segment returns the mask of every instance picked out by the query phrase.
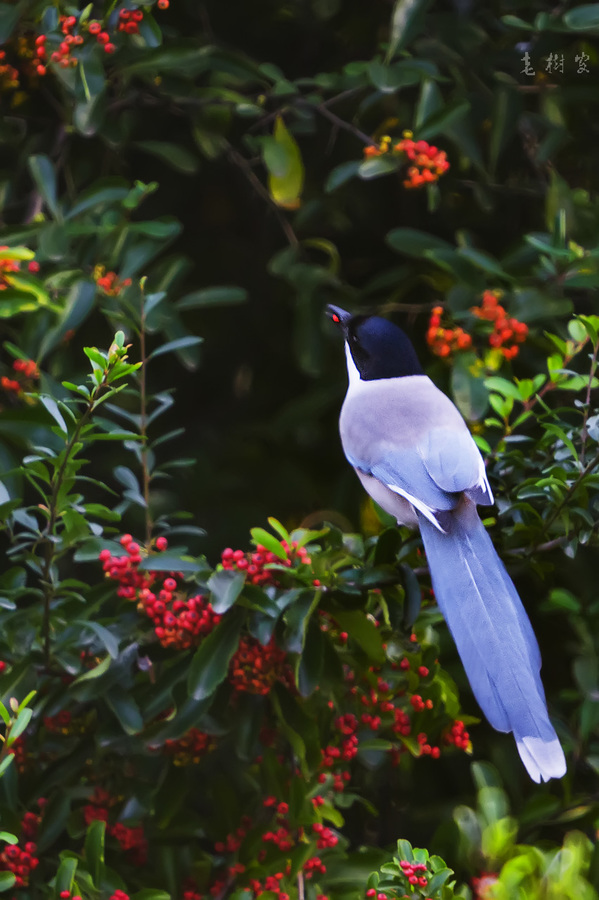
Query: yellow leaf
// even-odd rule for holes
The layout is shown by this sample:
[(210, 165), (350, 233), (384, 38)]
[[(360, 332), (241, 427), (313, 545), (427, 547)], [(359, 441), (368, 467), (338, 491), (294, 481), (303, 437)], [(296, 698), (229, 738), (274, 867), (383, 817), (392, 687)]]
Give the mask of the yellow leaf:
[(264, 143), (264, 158), (268, 171), (268, 189), (273, 200), (278, 206), (288, 209), (296, 209), (300, 207), (304, 178), (304, 168), (300, 150), (295, 140), (286, 127), (283, 119), (279, 116), (275, 121), (273, 136)]

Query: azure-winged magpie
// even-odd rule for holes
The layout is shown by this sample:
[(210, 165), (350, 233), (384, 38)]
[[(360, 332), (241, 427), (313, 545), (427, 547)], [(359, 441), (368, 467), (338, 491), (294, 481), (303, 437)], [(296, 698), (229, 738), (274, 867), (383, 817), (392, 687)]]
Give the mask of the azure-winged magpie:
[(354, 315), (330, 304), (326, 311), (344, 334), (349, 384), (340, 417), (340, 434), (344, 452), (369, 495), (399, 523), (420, 528), (436, 598), (454, 639), (474, 694), (491, 725), (499, 731), (513, 732), (522, 761), (535, 782), (561, 777), (567, 769), (564, 754), (548, 715), (540, 674), (541, 658), (535, 635), (519, 596), (478, 514), (476, 504), (492, 505), (493, 497), (481, 455), (457, 407), (424, 373), (408, 336), (396, 325), (378, 316)]

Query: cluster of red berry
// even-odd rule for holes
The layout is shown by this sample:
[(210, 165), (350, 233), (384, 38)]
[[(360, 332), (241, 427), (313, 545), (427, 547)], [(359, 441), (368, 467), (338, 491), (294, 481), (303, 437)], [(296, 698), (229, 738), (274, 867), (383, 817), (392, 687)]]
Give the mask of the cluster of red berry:
[(408, 177), (403, 183), (404, 187), (411, 189), (420, 187), (426, 184), (438, 181), (439, 177), (448, 170), (450, 165), (447, 159), (445, 151), (441, 151), (437, 147), (429, 145), (426, 141), (414, 141), (410, 132), (405, 132), (403, 139), (393, 148), (397, 151), (405, 153), (413, 165), (408, 168), (407, 173)]
[[(33, 360), (17, 359), (11, 364), (14, 371), (25, 380), (31, 380), (38, 379), (40, 374), (36, 364)], [(0, 386), (8, 393), (18, 394), (24, 387), (23, 382), (4, 376), (0, 380)]]
[[(99, 265), (94, 268), (93, 277), (97, 285), (106, 295), (116, 297), (126, 288), (130, 286), (132, 282), (131, 278), (120, 279), (114, 271), (106, 271), (104, 266)], [(101, 35), (107, 34), (104, 32), (99, 32), (98, 38), (99, 40)], [(104, 44), (105, 51), (108, 46), (114, 47), (110, 44)]]
[(318, 849), (323, 849), (332, 848), (336, 846), (339, 840), (337, 835), (330, 828), (325, 826), (321, 823), (313, 823), (312, 829), (314, 834), (317, 836), (316, 845)]
[(403, 182), (404, 188), (413, 189), (438, 181), (439, 177), (449, 169), (450, 165), (444, 152), (424, 141), (414, 141), (412, 132), (404, 131), (402, 140), (394, 144), (390, 136), (384, 136), (378, 144), (365, 147), (364, 154), (367, 159), (389, 153), (404, 154), (412, 164), (407, 171), (407, 177)]
[(426, 864), (422, 863), (413, 863), (403, 860), (400, 863), (402, 873), (407, 880), (411, 886), (428, 887), (428, 869)]
[(528, 334), (528, 326), (515, 318), (507, 316), (505, 308), (498, 302), (501, 292), (488, 290), (483, 293), (481, 305), (470, 308), (471, 312), (479, 318), (493, 323), (493, 330), (488, 339), (490, 347), (500, 348), (504, 358), (511, 359), (518, 355), (519, 349), (517, 344), (524, 342)]
[(277, 646), (273, 637), (267, 645), (263, 645), (257, 640), (250, 636), (245, 636), (240, 639), (238, 648), (231, 661), (228, 678), (230, 683), (235, 691), (259, 695), (268, 695), (277, 681), (289, 683), (292, 678), (290, 669), (287, 663), (287, 654)]
[(163, 748), (163, 753), (172, 757), (175, 766), (185, 766), (199, 763), (200, 759), (209, 752), (215, 748), (215, 742), (213, 736), (207, 734), (196, 728), (191, 728), (183, 737), (176, 739), (166, 740)]
[(287, 553), (287, 559), (282, 559), (261, 545), (257, 545), (255, 552), (246, 553), (241, 550), (234, 550), (230, 548), (226, 548), (222, 551), (221, 558), (222, 565), (224, 569), (244, 572), (247, 582), (258, 585), (278, 585), (274, 571), (264, 567), (270, 564), (278, 564), (287, 567), (291, 567), (295, 564), (310, 564), (311, 560), (305, 547), (298, 546), (298, 542), (294, 541), (290, 544), (286, 541), (281, 541), (282, 545)]
[[(203, 636), (209, 634), (220, 621), (221, 616), (214, 612), (210, 603), (201, 595), (185, 598), (177, 589), (177, 580), (182, 574), (174, 572), (143, 572), (138, 569), (142, 559), (141, 547), (127, 534), (119, 539), (127, 555), (116, 557), (107, 549), (101, 551), (99, 558), (102, 562), (104, 571), (108, 577), (119, 583), (117, 594), (125, 599), (136, 600), (140, 611), (145, 613), (153, 622), (156, 636), (164, 647), (185, 650), (197, 645)], [(165, 537), (159, 537), (155, 543), (157, 551), (165, 550), (168, 545)], [(161, 580), (163, 584), (158, 591), (153, 589)]]
[(40, 809), (40, 814), (30, 811), (26, 812), (21, 822), (21, 837), (23, 840), (30, 841), (35, 840), (37, 837), (42, 818), (41, 814), (46, 804), (45, 798), (40, 798), (37, 802)]
[(289, 900), (289, 894), (281, 888), (281, 882), (284, 877), (284, 873), (278, 872), (274, 874), (266, 876), (263, 882), (257, 879), (250, 879), (250, 887), (256, 899), (265, 893), (273, 893), (277, 896), (278, 900)]
[(452, 353), (457, 351), (469, 349), (472, 344), (472, 337), (460, 327), (450, 328), (445, 328), (441, 327), (441, 317), (443, 313), (443, 307), (437, 306), (432, 310), (426, 335), (427, 344), (432, 350), (434, 354), (443, 357), (447, 357)]
[[(483, 294), (480, 306), (473, 306), (470, 311), (478, 318), (493, 323), (493, 329), (488, 338), (489, 347), (500, 349), (505, 359), (513, 359), (519, 352), (518, 344), (522, 343), (528, 335), (528, 327), (525, 323), (507, 315), (505, 308), (497, 302), (501, 292), (486, 290)], [(444, 312), (441, 306), (433, 307), (426, 335), (427, 343), (435, 355), (445, 358), (456, 352), (469, 349), (472, 345), (472, 336), (459, 327), (447, 328), (441, 326), (441, 318)]]
[(106, 833), (116, 839), (123, 851), (128, 853), (129, 859), (133, 865), (141, 867), (147, 862), (148, 843), (145, 837), (143, 826), (130, 827), (118, 822), (113, 825), (109, 825), (109, 807), (113, 806), (118, 802), (104, 788), (96, 787), (89, 803), (83, 809), (83, 816), (86, 826), (96, 819), (107, 823)]
[(128, 10), (130, 9), (122, 8), (119, 13), (119, 19), (118, 30), (130, 34), (139, 34), (139, 24), (143, 21), (144, 13), (142, 9)]
[[(100, 21), (93, 19), (86, 23), (79, 23), (74, 15), (61, 15), (59, 21), (63, 37), (57, 49), (50, 54), (50, 61), (59, 64), (62, 68), (75, 67), (78, 63), (78, 59), (71, 51), (85, 43), (84, 33), (73, 33), (78, 25), (82, 31), (86, 30), (102, 46), (105, 53), (110, 54), (114, 53), (117, 48), (109, 32)], [(124, 8), (119, 11), (117, 31), (132, 35), (139, 33), (139, 24), (143, 21), (144, 15), (143, 9), (128, 9)], [(48, 62), (47, 55), (47, 35), (41, 34), (36, 37), (35, 42), (36, 73), (41, 76), (46, 75)], [(158, 0), (157, 4), (158, 8), (163, 10), (169, 8), (169, 0)], [(12, 73), (12, 82), (11, 87), (18, 86), (18, 72), (15, 68)]]
[[(339, 716), (335, 721), (335, 728), (339, 736), (339, 745), (331, 744), (321, 749), (320, 772), (318, 776), (318, 782), (323, 785), (328, 784), (333, 791), (339, 793), (343, 791), (351, 779), (351, 774), (346, 765), (356, 757), (358, 750), (358, 738), (356, 733), (358, 726), (358, 721), (355, 715), (350, 713)], [(312, 801), (316, 808), (324, 803), (324, 798), (318, 794)]]
[[(345, 677), (349, 687), (349, 698), (370, 710), (359, 715), (360, 723), (374, 731), (388, 730), (400, 740), (390, 751), (391, 764), (395, 767), (400, 764), (402, 754), (414, 752), (414, 745), (402, 740), (413, 734), (416, 728), (421, 727), (416, 737), (419, 749), (418, 755), (438, 759), (442, 752), (442, 745), (454, 745), (460, 749), (468, 751), (470, 747), (469, 735), (461, 731), (463, 723), (454, 722), (449, 731), (441, 732), (439, 741), (435, 743), (424, 728), (428, 724), (427, 715), (434, 707), (433, 699), (422, 696), (431, 673), (428, 667), (422, 664), (410, 654), (405, 654), (399, 662), (391, 662), (388, 681), (380, 677), (380, 667), (371, 667), (358, 685), (353, 669), (347, 668)], [(416, 686), (422, 679), (425, 683), (420, 694), (414, 691)], [(412, 642), (417, 642), (417, 635), (411, 635)], [(344, 719), (351, 723), (351, 716), (345, 715)], [(411, 686), (411, 691), (407, 690), (407, 683)]]
[[(29, 883), (30, 873), (38, 867), (39, 861), (36, 855), (37, 847), (34, 841), (37, 836), (42, 816), (28, 810), (21, 821), (21, 841), (24, 842), (22, 847), (17, 844), (6, 846), (0, 854), (0, 871), (8, 871), (14, 873), (15, 877), (14, 887), (19, 888), (26, 887)], [(46, 798), (40, 798), (37, 802), (41, 814), (46, 804)]]
[(453, 745), (460, 749), (468, 752), (471, 748), (470, 736), (467, 730), (466, 730), (464, 722), (460, 720), (455, 720), (449, 731), (446, 732), (443, 739), (445, 744), (449, 745)]
[(0, 871), (7, 871), (12, 872), (15, 876), (14, 886), (17, 888), (26, 887), (29, 883), (29, 877), (31, 873), (39, 864), (39, 860), (35, 855), (37, 848), (35, 842), (27, 841), (22, 848), (17, 844), (6, 846), (0, 854)]
[(122, 850), (127, 853), (131, 863), (136, 866), (141, 867), (146, 864), (148, 856), (148, 843), (144, 833), (143, 826), (130, 827), (118, 822), (114, 826), (109, 826), (107, 830), (109, 834), (117, 840), (120, 845)]
[(326, 874), (327, 869), (319, 856), (315, 856), (308, 859), (304, 864), (303, 869), (306, 879), (312, 879), (315, 875), (322, 874)]
[[(63, 68), (74, 67), (78, 64), (78, 58), (72, 55), (72, 51), (84, 43), (83, 35), (79, 34), (74, 34), (73, 31), (77, 23), (76, 17), (72, 15), (66, 16), (62, 15), (59, 20), (63, 38), (59, 45), (58, 49), (51, 53), (50, 60), (58, 64)], [(37, 49), (42, 48), (44, 52), (40, 59), (45, 60), (46, 55), (45, 44), (46, 36), (42, 34), (37, 38), (41, 41)], [(38, 75), (46, 74), (38, 69)], [(43, 42), (40, 38), (44, 38)]]

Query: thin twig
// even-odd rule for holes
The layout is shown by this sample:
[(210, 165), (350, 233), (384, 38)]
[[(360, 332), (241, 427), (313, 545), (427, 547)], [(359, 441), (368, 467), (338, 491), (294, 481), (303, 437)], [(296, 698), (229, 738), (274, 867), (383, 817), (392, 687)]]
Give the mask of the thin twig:
[(300, 242), (290, 224), (287, 220), (262, 183), (253, 172), (247, 159), (229, 144), (226, 151), (227, 156), (231, 162), (235, 164), (242, 172), (255, 191), (267, 204), (273, 212), (290, 245), (294, 247), (298, 247)]
[(331, 111), (323, 104), (315, 104), (301, 98), (295, 100), (294, 105), (310, 109), (320, 114), (336, 125), (337, 127), (345, 130), (351, 133), (366, 145), (376, 145), (376, 141), (371, 137), (363, 132), (355, 126), (348, 122)]
[(150, 512), (150, 483), (151, 479), (148, 464), (147, 429), (147, 397), (146, 374), (147, 361), (146, 356), (146, 337), (145, 330), (146, 320), (145, 297), (142, 293), (142, 300), (140, 322), (140, 356), (141, 360), (140, 375), (140, 433), (142, 438), (141, 457), (143, 494), (145, 505), (145, 540), (146, 550), (150, 548), (153, 524)]

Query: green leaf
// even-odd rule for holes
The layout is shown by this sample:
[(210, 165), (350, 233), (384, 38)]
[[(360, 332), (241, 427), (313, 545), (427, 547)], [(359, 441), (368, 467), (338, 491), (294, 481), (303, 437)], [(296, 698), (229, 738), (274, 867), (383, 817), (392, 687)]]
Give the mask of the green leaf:
[(0, 778), (8, 768), (13, 762), (15, 758), (13, 754), (8, 754), (0, 763)]
[(57, 872), (54, 885), (54, 900), (60, 900), (60, 896), (63, 891), (67, 891), (70, 896), (72, 894), (73, 882), (78, 863), (77, 858), (68, 857), (62, 860)]
[(470, 367), (472, 362), (471, 355), (464, 353), (456, 357), (452, 370), (451, 380), (453, 397), (462, 415), (468, 420), (472, 421), (480, 419), (488, 409), (488, 392), (482, 379), (472, 374)]
[(274, 535), (261, 528), (257, 527), (251, 529), (250, 533), (253, 541), (257, 545), (265, 546), (266, 550), (276, 555), (279, 559), (288, 560), (288, 554), (280, 541)]
[(330, 611), (341, 629), (347, 632), (366, 653), (373, 662), (380, 664), (385, 661), (385, 655), (382, 638), (379, 630), (362, 610), (335, 610)]
[(17, 836), (11, 833), (4, 831), (0, 831), (0, 841), (3, 841), (11, 845), (17, 844), (19, 840)]
[(247, 291), (241, 287), (227, 286), (217, 286), (219, 287), (205, 288), (192, 292), (179, 299), (175, 304), (176, 309), (180, 311), (189, 309), (204, 308), (216, 306), (224, 306), (237, 305), (247, 301), (248, 297)]
[(565, 25), (572, 30), (583, 30), (599, 28), (599, 3), (578, 6), (564, 14), (563, 19)]
[(18, 715), (16, 720), (12, 726), (8, 737), (6, 741), (6, 746), (11, 747), (14, 742), (26, 729), (32, 717), (33, 711), (31, 708), (24, 708)]
[(364, 180), (367, 180), (379, 177), (395, 172), (400, 168), (401, 162), (398, 157), (382, 155), (367, 159), (360, 164), (358, 171), (358, 176)]
[(282, 116), (276, 116), (273, 137), (264, 140), (263, 147), (264, 162), (268, 170), (268, 187), (271, 197), (278, 206), (287, 209), (297, 209), (300, 205), (304, 179), (304, 168), (300, 150), (293, 136), (287, 129)]
[(460, 247), (457, 252), (460, 256), (468, 261), (478, 268), (489, 274), (499, 278), (511, 280), (511, 276), (506, 273), (498, 262), (488, 253), (469, 247)]
[(146, 140), (133, 142), (135, 146), (149, 153), (164, 162), (172, 168), (186, 174), (195, 174), (199, 166), (199, 161), (195, 154), (181, 145), (166, 141)]
[[(10, 37), (22, 13), (22, 4), (18, 3), (9, 4), (7, 3), (0, 3), (0, 45), (6, 44)], [(7, 890), (12, 884), (7, 887), (0, 888), (2, 890)]]
[(58, 221), (62, 221), (62, 217), (58, 206), (57, 193), (56, 177), (53, 165), (50, 159), (45, 154), (40, 154), (29, 157), (28, 162), (29, 168), (40, 193), (52, 215)]
[(203, 560), (179, 556), (170, 552), (168, 553), (155, 553), (143, 559), (139, 566), (141, 570), (149, 571), (195, 573), (203, 569), (205, 564)]
[(84, 851), (86, 863), (95, 887), (99, 889), (104, 871), (104, 843), (106, 827), (106, 822), (99, 820), (91, 822), (87, 830), (84, 846)]
[(398, 228), (389, 232), (386, 236), (386, 242), (392, 249), (410, 256), (421, 257), (431, 250), (453, 250), (454, 248), (448, 242), (429, 233), (409, 228)]
[(470, 109), (470, 103), (466, 101), (456, 101), (452, 103), (446, 104), (440, 109), (431, 115), (422, 125), (418, 127), (417, 136), (417, 140), (427, 140), (441, 133), (446, 133), (449, 128), (467, 115)]
[(16, 880), (16, 876), (13, 872), (5, 871), (0, 871), (0, 893), (8, 890), (14, 886)]
[(171, 900), (171, 894), (162, 890), (154, 888), (144, 888), (131, 895), (130, 900)]
[(301, 653), (304, 645), (306, 630), (313, 613), (318, 606), (320, 598), (319, 591), (306, 590), (301, 592), (284, 614), (284, 620), (287, 627), (285, 635), (285, 647), (290, 652)]
[(63, 435), (67, 436), (68, 430), (67, 426), (55, 400), (50, 396), (41, 394), (36, 396), (44, 407), (52, 417), (59, 427)]
[(200, 344), (204, 340), (200, 337), (188, 335), (188, 336), (178, 338), (160, 346), (148, 356), (148, 361), (162, 355)]
[(516, 385), (506, 379), (496, 376), (492, 376), (484, 379), (484, 384), (487, 389), (498, 393), (505, 397), (510, 397), (515, 400), (520, 400), (521, 396), (520, 391)]
[(103, 179), (96, 182), (89, 188), (78, 195), (77, 201), (71, 208), (66, 217), (68, 219), (73, 218), (90, 209), (107, 205), (123, 200), (129, 194), (129, 187), (120, 179)]
[(425, 79), (422, 83), (414, 123), (414, 128), (418, 131), (421, 126), (429, 119), (440, 110), (443, 105), (443, 99), (440, 91), (435, 81), (432, 79)]
[(399, 50), (403, 49), (416, 33), (424, 19), (424, 14), (429, 4), (428, 0), (395, 0), (390, 26), (390, 34), (386, 57), (387, 61), (391, 60)]
[(448, 868), (443, 868), (435, 873), (429, 881), (426, 889), (428, 894), (433, 895), (437, 892), (454, 873), (452, 869)]
[(83, 628), (90, 628), (98, 637), (109, 654), (114, 659), (118, 658), (119, 651), (119, 641), (106, 627), (92, 620), (80, 620), (72, 621), (73, 625)]
[(208, 587), (212, 593), (211, 604), (214, 610), (218, 614), (222, 614), (226, 612), (234, 605), (244, 586), (245, 582), (245, 576), (243, 572), (227, 570), (215, 571), (208, 581)]
[(245, 611), (236, 607), (228, 613), (214, 630), (202, 641), (191, 662), (188, 679), (188, 689), (191, 696), (196, 700), (201, 700), (212, 695), (216, 689), (227, 676), (230, 661), (238, 646), (239, 634), (246, 617)]
[(111, 664), (111, 657), (107, 656), (96, 666), (78, 677), (75, 680), (72, 684), (75, 686), (83, 682), (96, 679), (103, 675), (107, 671)]
[(334, 168), (330, 173), (325, 183), (325, 192), (330, 193), (357, 175), (359, 169), (362, 162), (361, 160), (352, 160), (341, 164)]
[(126, 734), (131, 735), (135, 735), (142, 731), (144, 725), (143, 718), (137, 704), (131, 695), (121, 691), (112, 690), (105, 695), (105, 699), (106, 703), (119, 721)]
[(324, 644), (327, 639), (316, 622), (310, 622), (307, 631), (303, 651), (297, 659), (295, 669), (295, 676), (296, 684), (301, 696), (308, 697), (314, 692), (321, 682), (324, 660)]

